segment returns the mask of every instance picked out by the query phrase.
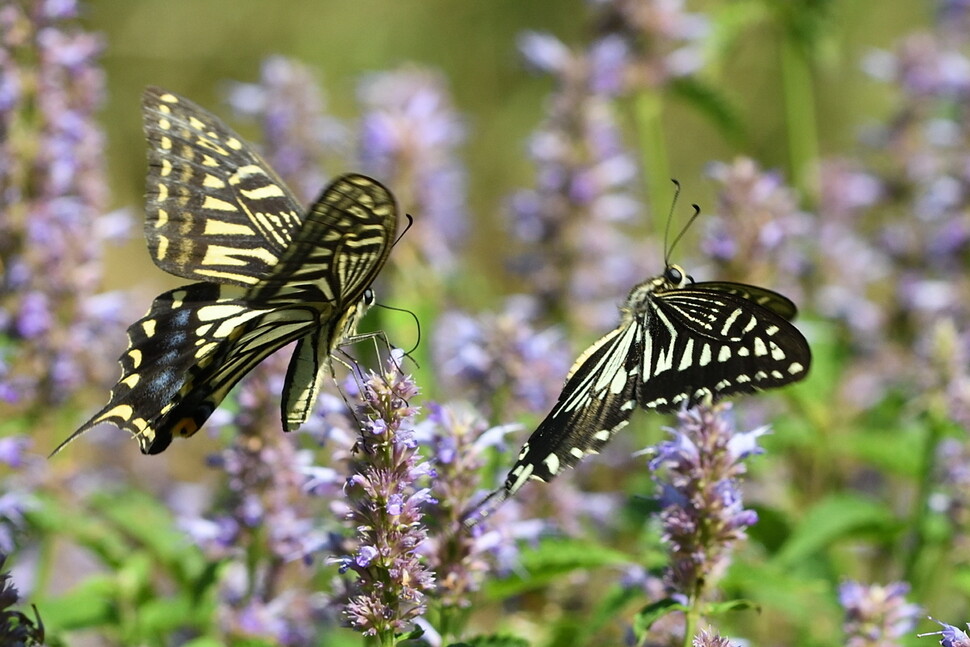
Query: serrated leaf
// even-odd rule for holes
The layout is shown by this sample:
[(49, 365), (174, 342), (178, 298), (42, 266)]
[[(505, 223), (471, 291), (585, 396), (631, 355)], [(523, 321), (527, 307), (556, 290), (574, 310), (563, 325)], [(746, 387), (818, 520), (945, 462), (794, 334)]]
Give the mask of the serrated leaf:
[(861, 497), (850, 495), (836, 495), (821, 501), (807, 511), (802, 517), (787, 541), (773, 560), (778, 566), (784, 568), (795, 564), (822, 550), (835, 542), (864, 530), (883, 530), (898, 524), (885, 506)]

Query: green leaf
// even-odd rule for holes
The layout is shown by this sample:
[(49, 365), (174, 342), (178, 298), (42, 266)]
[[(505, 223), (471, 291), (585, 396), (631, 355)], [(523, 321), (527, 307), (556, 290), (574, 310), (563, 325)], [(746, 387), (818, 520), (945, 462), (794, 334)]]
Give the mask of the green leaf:
[(634, 619), (633, 630), (638, 643), (643, 641), (652, 625), (661, 618), (670, 613), (679, 611), (684, 612), (688, 611), (688, 607), (680, 602), (672, 598), (665, 598), (648, 605), (639, 612)]
[(710, 120), (728, 141), (736, 144), (742, 141), (745, 135), (745, 129), (738, 109), (727, 96), (713, 85), (706, 83), (695, 76), (675, 78), (670, 85), (671, 92), (695, 108)]
[(117, 595), (117, 586), (113, 577), (102, 575), (95, 575), (84, 580), (67, 594), (44, 601), (38, 605), (46, 627), (53, 632), (89, 628), (118, 623), (118, 612), (115, 602)]
[(449, 647), (530, 647), (530, 642), (522, 638), (505, 635), (480, 635), (463, 642), (450, 644)]
[(832, 496), (821, 501), (806, 512), (801, 518), (787, 541), (773, 560), (779, 567), (790, 567), (821, 551), (836, 542), (865, 530), (884, 530), (895, 527), (898, 523), (885, 506), (859, 496), (845, 494)]
[(487, 585), (486, 590), (490, 598), (503, 598), (529, 590), (540, 588), (557, 578), (575, 571), (593, 569), (611, 566), (626, 566), (634, 561), (630, 555), (596, 543), (562, 538), (546, 538), (535, 548), (521, 551), (519, 572), (503, 580), (493, 581)]
[(704, 615), (722, 615), (732, 611), (739, 611), (753, 609), (760, 612), (761, 606), (751, 600), (743, 599), (736, 599), (720, 602), (715, 602), (709, 603), (704, 606)]

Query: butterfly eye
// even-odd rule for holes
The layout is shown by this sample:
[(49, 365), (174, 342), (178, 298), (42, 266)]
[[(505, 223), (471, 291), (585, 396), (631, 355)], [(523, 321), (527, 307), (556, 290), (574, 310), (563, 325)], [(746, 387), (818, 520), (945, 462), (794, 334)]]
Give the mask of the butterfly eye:
[(362, 296), (362, 301), (366, 307), (370, 307), (376, 303), (376, 297), (374, 292), (371, 288), (367, 288), (364, 292)]
[(680, 269), (674, 266), (670, 266), (666, 268), (665, 274), (665, 278), (671, 283), (675, 285), (680, 285), (683, 279), (683, 274)]

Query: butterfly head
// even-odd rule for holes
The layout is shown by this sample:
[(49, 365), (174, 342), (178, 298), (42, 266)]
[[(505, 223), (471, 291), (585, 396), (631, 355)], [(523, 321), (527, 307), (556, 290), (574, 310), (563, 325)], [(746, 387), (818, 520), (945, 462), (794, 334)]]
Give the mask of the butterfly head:
[(669, 264), (666, 268), (663, 274), (660, 278), (660, 287), (663, 289), (679, 289), (694, 283), (694, 279), (684, 271), (681, 266), (674, 264)]

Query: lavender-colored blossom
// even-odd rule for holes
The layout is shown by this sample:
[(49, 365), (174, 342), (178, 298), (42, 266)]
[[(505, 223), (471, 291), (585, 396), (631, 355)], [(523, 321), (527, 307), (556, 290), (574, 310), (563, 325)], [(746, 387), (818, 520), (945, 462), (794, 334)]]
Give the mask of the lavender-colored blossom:
[(35, 406), (62, 401), (85, 382), (103, 382), (117, 371), (112, 360), (119, 350), (105, 341), (117, 338), (109, 333), (119, 326), (116, 312), (103, 317), (86, 309), (86, 301), (96, 295), (102, 278), (102, 249), (106, 239), (99, 224), (106, 202), (103, 133), (93, 120), (104, 95), (104, 79), (96, 61), (103, 46), (99, 37), (81, 30), (73, 21), (77, 13), (76, 3), (67, 0), (57, 3), (6, 3), (0, 10), (0, 163), (0, 265), (5, 269), (0, 291), (0, 330), (16, 339), (16, 345), (7, 349), (4, 394)]
[(319, 194), (326, 181), (323, 170), (324, 162), (338, 154), (344, 158), (349, 151), (349, 133), (339, 121), (325, 114), (326, 102), (322, 91), (309, 67), (282, 56), (271, 56), (262, 63), (260, 82), (256, 83), (236, 83), (231, 86), (229, 97), (230, 104), (238, 114), (261, 122), (266, 160), (301, 200), (308, 202)]
[(720, 636), (714, 629), (710, 628), (703, 629), (693, 638), (692, 643), (693, 647), (731, 647), (730, 641), (726, 638)]
[[(970, 647), (970, 636), (964, 631), (955, 626), (930, 618), (930, 619), (939, 624), (944, 628), (938, 632), (922, 633), (917, 636), (922, 637), (933, 635), (941, 635), (940, 644), (944, 647)], [(970, 628), (970, 624), (967, 624), (968, 628)]]
[(702, 46), (711, 29), (708, 20), (703, 14), (687, 12), (684, 0), (588, 0), (598, 14), (598, 23), (603, 26), (602, 33), (608, 37), (620, 38), (626, 43), (624, 57), (627, 69), (624, 75), (627, 90), (661, 87), (676, 78), (690, 75), (699, 69), (703, 62)]
[(716, 581), (727, 565), (733, 545), (746, 537), (745, 529), (758, 521), (754, 510), (744, 509), (738, 481), (746, 473), (745, 458), (760, 451), (754, 441), (768, 431), (765, 427), (744, 433), (735, 432), (725, 416), (730, 404), (724, 403), (712, 406), (701, 406), (678, 413), (678, 428), (669, 430), (673, 437), (657, 446), (650, 465), (660, 489), (661, 518), (664, 539), (671, 552), (671, 564), (666, 575), (669, 589), (694, 600)]
[[(384, 645), (392, 642), (394, 636), (403, 632), (425, 609), (425, 596), (434, 588), (434, 576), (420, 558), (419, 550), (427, 535), (423, 520), (426, 506), (437, 503), (424, 483), (432, 471), (417, 452), (413, 423), (417, 409), (409, 404), (419, 391), (413, 380), (401, 372), (396, 360), (392, 357), (384, 374), (371, 373), (365, 382), (358, 414), (362, 421), (357, 451), (345, 489), (351, 507), (345, 522), (357, 531), (357, 549), (340, 559), (341, 572), (353, 571), (356, 576), (344, 601), (342, 614), (347, 625), (368, 636), (377, 637)], [(377, 424), (383, 431), (378, 434), (372, 433)]]
[(880, 647), (901, 644), (900, 639), (907, 635), (914, 629), (920, 610), (919, 606), (907, 602), (906, 597), (910, 589), (909, 584), (897, 582), (886, 585), (865, 585), (852, 581), (847, 581), (839, 587), (839, 601), (845, 612), (844, 631), (847, 637), (845, 644), (849, 647)]
[(615, 84), (616, 69), (609, 70), (604, 61), (619, 58), (609, 42), (595, 45), (585, 52), (572, 52), (549, 34), (525, 33), (519, 40), (520, 50), (534, 68), (552, 74), (558, 86), (548, 102), (546, 118), (529, 140), (528, 151), (536, 169), (535, 187), (517, 192), (510, 200), (510, 221), (512, 233), (529, 249), (513, 259), (513, 270), (528, 277), (544, 311), (566, 314), (585, 327), (598, 329), (611, 324), (616, 312), (610, 306), (645, 273), (646, 265), (627, 237), (617, 229), (617, 224), (632, 221), (642, 207), (632, 193), (638, 177), (637, 165), (625, 145), (607, 89)]
[(491, 415), (510, 417), (523, 411), (538, 412), (547, 410), (558, 394), (571, 359), (561, 331), (554, 327), (536, 331), (537, 308), (534, 300), (527, 297), (509, 298), (502, 312), (482, 314), (474, 317), (459, 311), (450, 311), (443, 314), (437, 323), (433, 350), (436, 364), (445, 380), (446, 392), (456, 396), (460, 395)]
[[(762, 170), (756, 162), (748, 158), (739, 158), (730, 163), (716, 162), (709, 164), (708, 174), (718, 185), (717, 203), (712, 217), (706, 218), (707, 228), (702, 245), (703, 251), (719, 265), (718, 274), (749, 283), (778, 285), (778, 278), (804, 276), (810, 268), (805, 242), (813, 227), (807, 214), (799, 210), (796, 193), (785, 184), (779, 173)], [(797, 297), (797, 284), (791, 284), (784, 286), (786, 294)]]
[(0, 644), (21, 647), (39, 647), (45, 644), (45, 634), (43, 624), (35, 608), (33, 618), (13, 608), (19, 601), (19, 594), (10, 574), (4, 568), (7, 556), (0, 554)]
[(480, 415), (469, 407), (432, 405), (429, 420), (418, 427), (422, 445), (429, 447), (434, 458), (435, 476), (432, 492), (438, 503), (429, 513), (430, 520), (438, 530), (425, 547), (429, 565), (436, 573), (436, 599), (445, 608), (466, 609), (472, 605), (471, 594), (480, 588), (488, 567), (485, 550), (478, 538), (488, 531), (489, 521), (485, 521), (470, 530), (463, 525), (464, 516), (478, 496), (478, 474), (486, 460), (485, 447), (481, 440), (492, 436)]
[(369, 75), (360, 85), (359, 96), (364, 112), (360, 126), (361, 163), (366, 171), (392, 186), (404, 211), (415, 213), (414, 225), (406, 240), (413, 240), (424, 260), (441, 272), (453, 271), (467, 232), (466, 176), (455, 152), (465, 141), (465, 127), (453, 108), (444, 79), (428, 69), (405, 68), (398, 71)]

